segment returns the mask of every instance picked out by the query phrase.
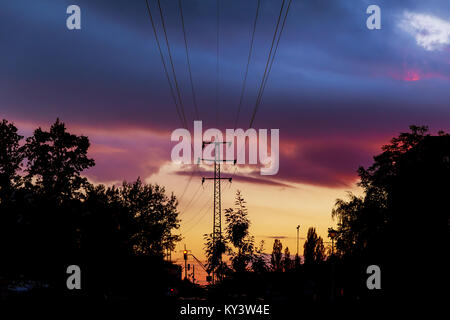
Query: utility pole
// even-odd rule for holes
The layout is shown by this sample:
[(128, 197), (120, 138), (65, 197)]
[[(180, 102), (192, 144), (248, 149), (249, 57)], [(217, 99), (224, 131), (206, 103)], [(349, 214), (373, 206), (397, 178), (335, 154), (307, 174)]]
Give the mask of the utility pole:
[[(211, 142), (202, 142), (202, 149), (208, 144), (214, 144), (215, 150), (215, 155), (214, 159), (201, 159), (204, 161), (214, 161), (214, 177), (210, 178), (202, 177), (202, 184), (207, 180), (214, 180), (214, 200), (213, 223), (213, 248), (217, 247), (216, 246), (216, 242), (221, 239), (221, 180), (224, 179), (232, 181), (232, 177), (221, 177), (220, 164), (222, 162), (232, 161), (235, 165), (237, 160), (229, 160), (221, 159), (220, 154), (221, 145), (225, 144), (227, 142), (215, 141)], [(212, 283), (216, 282), (215, 281), (215, 274), (213, 270), (212, 275)], [(221, 263), (222, 259), (221, 253), (218, 259)]]
[[(297, 227), (297, 258), (296, 260), (300, 260), (299, 259), (299, 232), (300, 226), (299, 224)], [(298, 262), (296, 261), (296, 263), (300, 264), (299, 263), (299, 261)]]
[(184, 245), (184, 250), (183, 252), (185, 264), (185, 281), (187, 278), (187, 261), (188, 251), (186, 249), (186, 245)]
[(335, 289), (335, 283), (334, 276), (335, 278), (334, 271), (334, 240), (336, 237), (338, 232), (332, 228), (329, 228), (328, 231), (328, 235), (331, 239), (332, 240), (331, 257), (330, 256), (331, 262), (331, 299), (332, 303), (334, 301)]

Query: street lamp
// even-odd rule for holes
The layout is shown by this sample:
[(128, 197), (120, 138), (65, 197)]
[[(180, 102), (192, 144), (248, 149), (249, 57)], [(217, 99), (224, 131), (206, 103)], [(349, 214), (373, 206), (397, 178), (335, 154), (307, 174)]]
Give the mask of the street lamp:
[(185, 280), (187, 280), (187, 261), (188, 251), (186, 250), (186, 246), (183, 252), (184, 259), (185, 263)]
[(333, 257), (334, 251), (334, 239), (335, 239), (337, 235), (337, 231), (332, 228), (329, 228), (328, 231), (328, 237), (331, 238), (332, 242), (332, 250), (331, 254)]
[(331, 300), (333, 303), (334, 299), (335, 286), (334, 279), (334, 239), (335, 239), (337, 235), (337, 231), (332, 228), (329, 228), (328, 231), (328, 237), (331, 238), (332, 242), (331, 261)]

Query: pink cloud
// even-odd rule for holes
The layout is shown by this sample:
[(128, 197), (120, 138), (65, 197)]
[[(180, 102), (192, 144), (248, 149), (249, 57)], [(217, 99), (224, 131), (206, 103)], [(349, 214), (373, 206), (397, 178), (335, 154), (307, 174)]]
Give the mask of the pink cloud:
[[(282, 152), (283, 155), (280, 160), (280, 170), (277, 178), (283, 181), (295, 183), (300, 183), (331, 187), (344, 187), (349, 186), (356, 181), (357, 177), (356, 169), (360, 166), (369, 164), (373, 155), (377, 153), (381, 144), (378, 139), (370, 140), (363, 137), (351, 139), (342, 136), (340, 137), (336, 136), (332, 138), (318, 138), (289, 140), (281, 143), (280, 150), (289, 148), (290, 152)], [(294, 143), (295, 147), (291, 147)]]
[[(83, 175), (97, 183), (107, 183), (126, 180), (130, 181), (135, 179), (140, 176), (144, 178), (154, 173), (158, 172), (161, 166), (170, 161), (170, 133), (159, 130), (146, 130), (136, 127), (123, 125), (119, 129), (106, 126), (101, 128), (97, 128), (89, 125), (85, 126), (78, 123), (69, 122), (62, 120), (65, 123), (68, 131), (78, 135), (84, 135), (89, 138), (91, 145), (88, 151), (88, 156), (94, 159), (96, 164), (95, 166), (83, 172)], [(44, 123), (18, 119), (13, 121), (20, 131), (20, 133), (26, 137), (30, 136), (37, 127), (41, 127), (46, 131), (54, 120), (48, 123)]]
[(415, 62), (408, 62), (404, 61), (401, 65), (392, 66), (394, 65), (377, 65), (372, 71), (372, 77), (387, 77), (396, 80), (408, 82), (414, 82), (427, 79), (435, 79), (448, 80), (450, 79), (450, 75), (445, 68), (441, 69), (437, 69), (432, 67), (432, 63), (431, 65), (419, 60)]
[(404, 81), (417, 81), (421, 79), (420, 75), (418, 74), (420, 73), (415, 70), (407, 70), (406, 74), (403, 78)]
[[(289, 130), (283, 131), (280, 142), (280, 169), (277, 175), (264, 177), (259, 174), (259, 167), (240, 166), (234, 178), (249, 183), (288, 187), (296, 183), (330, 187), (342, 187), (349, 186), (357, 180), (356, 170), (361, 165), (367, 165), (371, 163), (373, 155), (379, 153), (381, 145), (388, 142), (378, 130), (376, 134), (367, 133), (356, 136), (347, 130), (330, 132), (319, 130), (319, 134), (311, 135), (312, 128), (298, 126)], [(119, 131), (108, 127), (98, 128), (65, 122), (70, 133), (87, 135), (92, 143), (88, 153), (96, 162), (96, 166), (84, 172), (85, 176), (95, 182), (106, 183), (135, 180), (138, 176), (145, 178), (160, 171), (160, 168), (171, 161), (170, 155), (173, 144), (170, 140), (170, 130), (164, 131), (143, 130), (138, 125), (135, 129), (132, 125), (122, 126)], [(28, 137), (39, 124), (17, 120), (16, 124)], [(175, 174), (181, 175), (190, 174), (191, 170), (188, 168)], [(48, 128), (50, 123), (42, 127)]]
[(393, 70), (389, 72), (389, 76), (394, 79), (408, 82), (412, 82), (427, 79), (449, 79), (449, 76), (447, 75), (442, 74), (434, 72), (426, 71), (421, 70), (417, 68), (405, 68), (403, 69), (397, 70)]

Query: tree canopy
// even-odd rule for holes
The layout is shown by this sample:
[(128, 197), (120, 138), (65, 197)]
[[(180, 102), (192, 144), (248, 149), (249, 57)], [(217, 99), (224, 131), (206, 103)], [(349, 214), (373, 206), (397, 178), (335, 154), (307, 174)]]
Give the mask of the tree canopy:
[(410, 132), (402, 133), (382, 148), (382, 153), (374, 157), (374, 163), (367, 168), (360, 167), (358, 171), (360, 180), (359, 184), (363, 190), (363, 196), (350, 195), (348, 200), (338, 199), (331, 215), (338, 220), (337, 249), (339, 254), (345, 258), (362, 261), (362, 263), (375, 263), (384, 267), (386, 279), (390, 279), (392, 286), (404, 291), (407, 286), (413, 292), (419, 288), (430, 291), (425, 287), (439, 279), (411, 283), (408, 279), (417, 278), (417, 274), (425, 274), (437, 277), (445, 275), (444, 269), (449, 265), (444, 263), (442, 254), (446, 251), (450, 217), (450, 204), (448, 200), (450, 189), (448, 182), (450, 178), (450, 136), (442, 132), (432, 136), (426, 126), (410, 126)]
[(88, 137), (71, 134), (67, 131), (64, 123), (57, 119), (55, 123), (51, 126), (49, 131), (42, 130), (41, 128), (36, 129), (31, 137), (27, 138), (24, 150), (24, 155), (27, 160), (27, 178), (30, 180), (35, 178), (34, 184), (41, 191), (52, 197), (63, 198), (69, 198), (79, 196), (80, 189), (87, 183), (87, 179), (81, 176), (81, 172), (95, 165), (94, 159), (89, 159), (87, 153), (90, 145)]
[(279, 239), (275, 239), (274, 241), (273, 248), (271, 256), (271, 260), (272, 268), (275, 271), (282, 271), (283, 267), (282, 262), (282, 250), (283, 246), (280, 240)]
[(18, 172), (21, 167), (21, 164), (24, 157), (23, 149), (20, 145), (20, 141), (24, 137), (18, 134), (18, 129), (11, 123), (4, 119), (0, 122), (0, 201), (10, 197), (12, 192), (19, 182), (20, 178)]
[(179, 228), (178, 209), (178, 201), (173, 194), (167, 194), (165, 188), (155, 184), (145, 184), (139, 178), (134, 182), (125, 182), (120, 186), (92, 185), (83, 175), (83, 171), (95, 165), (94, 160), (87, 155), (90, 144), (88, 137), (68, 133), (64, 123), (57, 119), (48, 130), (37, 128), (25, 142), (14, 125), (4, 119), (0, 124), (0, 250), (3, 273), (22, 274), (29, 274), (48, 269), (47, 276), (52, 277), (51, 270), (61, 262), (72, 257), (78, 257), (84, 261), (97, 261), (138, 256), (149, 256), (163, 258), (165, 250), (172, 250), (181, 237), (173, 232)]
[(325, 251), (323, 243), (323, 239), (317, 235), (315, 227), (309, 227), (307, 234), (307, 238), (304, 244), (304, 263), (308, 265), (324, 261), (325, 259)]

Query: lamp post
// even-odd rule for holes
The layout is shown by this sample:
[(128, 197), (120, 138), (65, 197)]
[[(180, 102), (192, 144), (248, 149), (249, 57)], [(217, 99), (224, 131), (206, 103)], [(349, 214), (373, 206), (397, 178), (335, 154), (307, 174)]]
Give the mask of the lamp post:
[(299, 231), (300, 225), (298, 225), (296, 229), (297, 229), (297, 256), (296, 263), (298, 263), (297, 260), (299, 260)]
[(186, 245), (184, 248), (183, 255), (185, 263), (185, 280), (187, 280), (187, 259), (188, 251), (186, 249)]
[(332, 243), (332, 249), (331, 254), (333, 257), (334, 253), (334, 240), (337, 235), (337, 231), (332, 228), (329, 228), (328, 231), (328, 235), (330, 239), (331, 237)]
[(331, 260), (331, 300), (333, 303), (334, 299), (334, 290), (335, 292), (334, 286), (335, 288), (334, 279), (334, 240), (337, 235), (337, 231), (332, 228), (329, 228), (328, 231), (328, 237), (331, 238), (332, 242)]

